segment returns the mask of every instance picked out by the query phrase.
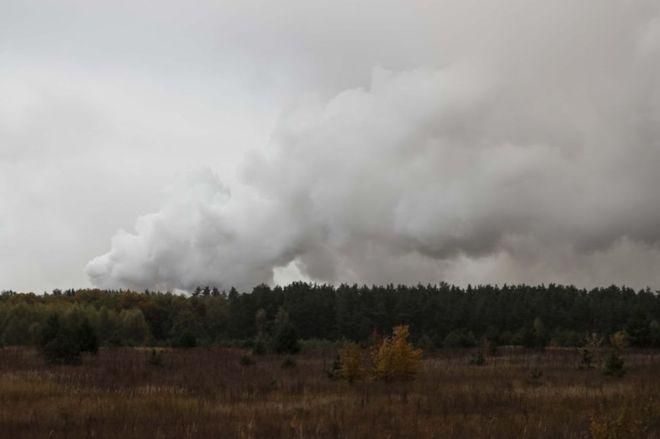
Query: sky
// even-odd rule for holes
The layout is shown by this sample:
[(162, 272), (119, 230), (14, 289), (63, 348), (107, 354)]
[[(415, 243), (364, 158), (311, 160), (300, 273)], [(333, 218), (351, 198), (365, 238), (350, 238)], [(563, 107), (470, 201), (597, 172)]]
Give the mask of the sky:
[(655, 0), (503, 0), (255, 1), (146, 1), (0, 0), (0, 290), (35, 291), (77, 287), (190, 290), (199, 285), (248, 288), (260, 283), (284, 283), (299, 279), (333, 283), (571, 283), (584, 287), (612, 284), (660, 288), (660, 6)]

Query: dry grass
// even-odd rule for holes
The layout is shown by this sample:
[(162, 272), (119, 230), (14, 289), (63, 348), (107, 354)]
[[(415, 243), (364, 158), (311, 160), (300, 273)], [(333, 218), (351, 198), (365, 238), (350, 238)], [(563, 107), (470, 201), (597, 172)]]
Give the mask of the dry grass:
[(325, 372), (333, 357), (333, 352), (310, 353), (296, 357), (297, 368), (282, 369), (282, 356), (257, 357), (254, 365), (241, 365), (242, 350), (224, 349), (162, 350), (163, 366), (149, 364), (150, 351), (137, 349), (102, 349), (98, 356), (85, 358), (83, 367), (47, 367), (33, 350), (7, 348), (0, 350), (0, 436), (10, 438), (134, 438), (237, 437), (417, 438), (422, 437), (455, 438), (491, 437), (516, 438), (577, 438), (660, 437), (660, 402), (655, 398), (660, 388), (660, 354), (628, 354), (629, 373), (621, 379), (604, 378), (598, 370), (578, 371), (578, 353), (568, 350), (550, 350), (540, 355), (506, 350), (497, 357), (488, 357), (486, 366), (468, 366), (469, 352), (446, 353), (424, 360), (423, 370), (416, 381), (403, 384), (367, 382), (352, 384), (328, 379)]

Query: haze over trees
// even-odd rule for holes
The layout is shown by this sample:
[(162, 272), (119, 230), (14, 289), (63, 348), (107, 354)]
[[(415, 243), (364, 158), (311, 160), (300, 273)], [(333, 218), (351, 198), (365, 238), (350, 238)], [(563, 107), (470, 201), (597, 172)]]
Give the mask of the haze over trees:
[(615, 286), (585, 290), (563, 285), (470, 286), (463, 288), (443, 283), (437, 285), (397, 286), (320, 285), (297, 282), (283, 287), (256, 286), (251, 292), (240, 293), (232, 288), (228, 293), (209, 287), (199, 288), (190, 296), (153, 292), (110, 291), (90, 289), (59, 291), (44, 295), (22, 294), (6, 291), (0, 295), (0, 341), (5, 345), (36, 345), (55, 314), (63, 325), (89, 325), (101, 346), (173, 346), (184, 347), (237, 344), (265, 352), (294, 353), (299, 349), (298, 340), (316, 339), (367, 343), (374, 333), (389, 334), (396, 325), (409, 326), (411, 341), (424, 349), (472, 347), (486, 342), (492, 345), (520, 345), (532, 348), (548, 346), (584, 346), (595, 333), (607, 340), (615, 333), (624, 331), (632, 347), (660, 347), (660, 295), (649, 290), (635, 291), (629, 288)]

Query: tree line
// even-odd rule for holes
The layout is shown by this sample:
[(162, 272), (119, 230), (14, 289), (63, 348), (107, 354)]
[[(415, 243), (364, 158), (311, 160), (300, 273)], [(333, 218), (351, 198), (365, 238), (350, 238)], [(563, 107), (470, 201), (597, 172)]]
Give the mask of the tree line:
[(632, 347), (660, 347), (660, 295), (655, 291), (613, 286), (588, 290), (565, 285), (481, 285), (464, 288), (448, 284), (407, 286), (325, 285), (296, 282), (284, 287), (260, 285), (247, 292), (224, 291), (211, 287), (199, 287), (190, 295), (146, 291), (142, 292), (97, 289), (55, 290), (49, 294), (17, 293), (9, 290), (0, 294), (0, 345), (38, 345), (47, 331), (55, 325), (54, 316), (62, 327), (84, 327), (86, 331), (92, 330), (101, 346), (181, 346), (239, 345), (265, 351), (294, 352), (298, 349), (297, 340), (351, 341), (367, 344), (375, 334), (388, 334), (398, 325), (409, 326), (411, 340), (423, 349), (473, 347), (486, 341), (493, 345), (520, 345), (528, 347), (561, 346), (584, 346), (588, 337), (597, 334), (607, 339), (613, 334), (624, 330)]

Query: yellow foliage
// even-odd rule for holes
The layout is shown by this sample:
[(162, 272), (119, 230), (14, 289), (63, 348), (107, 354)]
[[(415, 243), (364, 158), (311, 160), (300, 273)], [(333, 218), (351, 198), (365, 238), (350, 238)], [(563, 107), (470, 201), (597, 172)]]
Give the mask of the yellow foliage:
[(376, 378), (388, 381), (413, 379), (418, 371), (421, 364), (422, 350), (414, 348), (407, 340), (409, 333), (409, 328), (405, 325), (393, 327), (393, 336), (384, 339), (378, 348), (374, 351), (373, 356), (374, 369), (373, 372)]
[(362, 357), (363, 357), (361, 348), (355, 343), (347, 343), (339, 350), (340, 362), (340, 376), (350, 382), (360, 379), (364, 376), (364, 369), (362, 365)]
[(624, 350), (628, 347), (629, 343), (629, 337), (626, 331), (619, 331), (615, 333), (610, 337), (610, 342), (612, 346), (620, 352)]

